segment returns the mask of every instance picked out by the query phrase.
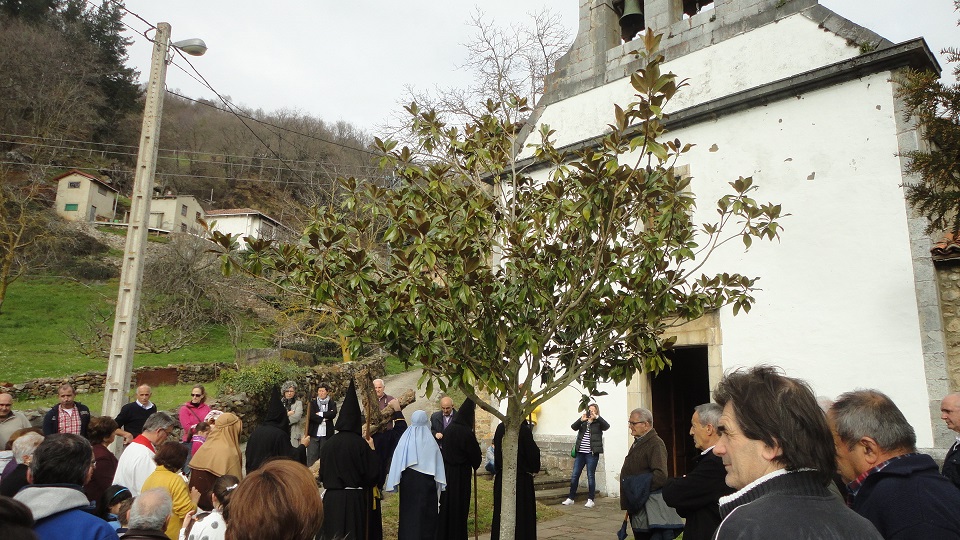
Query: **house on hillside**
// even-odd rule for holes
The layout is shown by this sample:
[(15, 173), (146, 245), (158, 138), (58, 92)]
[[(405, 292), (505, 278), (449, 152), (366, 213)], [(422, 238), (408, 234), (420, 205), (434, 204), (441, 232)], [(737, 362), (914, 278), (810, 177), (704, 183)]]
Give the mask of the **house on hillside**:
[(205, 212), (199, 201), (193, 195), (175, 195), (169, 194), (162, 196), (155, 196), (151, 199), (149, 225), (150, 229), (157, 229), (168, 232), (187, 233), (197, 235), (202, 231), (198, 220), (205, 218)]
[(55, 206), (57, 213), (65, 219), (72, 221), (112, 221), (116, 216), (116, 210), (118, 190), (96, 176), (74, 169), (51, 179), (57, 182), (57, 189)]
[[(678, 163), (693, 177), (691, 188), (700, 200), (712, 203), (726, 193), (727, 182), (749, 175), (760, 188), (756, 199), (781, 203), (786, 214), (781, 242), (754, 244), (748, 251), (728, 246), (712, 255), (710, 268), (761, 277), (754, 307), (747, 316), (724, 309), (678, 329), (672, 369), (654, 377), (644, 374), (628, 385), (602, 387), (610, 394), (596, 398), (612, 428), (607, 433), (597, 478), (600, 490), (617, 495), (619, 470), (629, 445), (626, 421), (630, 410), (641, 405), (652, 409), (657, 431), (667, 443), (671, 475), (684, 474), (696, 452), (688, 432), (693, 407), (709, 400), (724, 371), (761, 364), (780, 365), (788, 375), (806, 379), (818, 395), (830, 397), (858, 388), (877, 388), (892, 397), (915, 428), (919, 447), (936, 455), (953, 441), (939, 418), (939, 401), (949, 390), (942, 319), (930, 238), (924, 234), (925, 221), (906, 203), (902, 185), (917, 180), (906, 175), (900, 154), (923, 145), (914, 125), (904, 120), (904, 104), (896, 98), (894, 76), (906, 67), (940, 69), (922, 38), (895, 44), (810, 0), (718, 0), (699, 13), (696, 1), (643, 0), (643, 25), (663, 34), (664, 72), (671, 71), (690, 83), (669, 103), (668, 137), (698, 145)], [(614, 104), (634, 102), (629, 76), (640, 66), (630, 51), (642, 48), (640, 41), (623, 43), (618, 18), (623, 8), (623, 0), (580, 1), (580, 31), (571, 49), (546, 80), (546, 91), (527, 127), (547, 124), (554, 130), (558, 149), (571, 149), (595, 143), (613, 119)], [(570, 388), (543, 406), (535, 434), (542, 449), (562, 468), (575, 437), (569, 425), (578, 417), (579, 389)], [(710, 221), (711, 204), (702, 204), (695, 221)], [(536, 178), (546, 179), (548, 169), (528, 160)]]
[(247, 236), (264, 239), (274, 239), (285, 233), (292, 233), (292, 231), (277, 220), (257, 210), (250, 208), (240, 208), (238, 209), (229, 209), (211, 210), (207, 212), (207, 218), (210, 223), (211, 229), (225, 234), (229, 233), (237, 236), (241, 251), (246, 249), (247, 244), (243, 237)]

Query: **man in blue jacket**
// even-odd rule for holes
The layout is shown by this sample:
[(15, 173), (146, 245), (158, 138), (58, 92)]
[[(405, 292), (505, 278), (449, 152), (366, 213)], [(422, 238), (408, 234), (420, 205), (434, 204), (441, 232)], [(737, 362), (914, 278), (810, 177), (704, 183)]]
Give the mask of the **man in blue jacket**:
[(93, 451), (89, 442), (77, 434), (57, 433), (46, 437), (34, 452), (28, 473), (28, 480), (31, 484), (19, 491), (14, 498), (27, 506), (31, 511), (35, 520), (34, 531), (39, 540), (115, 540), (117, 536), (112, 527), (104, 520), (92, 514), (95, 509), (88, 501), (82, 487), (91, 477), (93, 470)]
[(848, 484), (848, 498), (852, 509), (872, 522), (885, 539), (910, 539), (919, 538), (960, 539), (960, 490), (940, 474), (934, 460), (926, 454), (917, 453), (915, 432), (902, 413), (889, 397), (877, 390), (861, 390), (842, 394), (829, 410), (828, 421), (834, 437), (840, 474)]

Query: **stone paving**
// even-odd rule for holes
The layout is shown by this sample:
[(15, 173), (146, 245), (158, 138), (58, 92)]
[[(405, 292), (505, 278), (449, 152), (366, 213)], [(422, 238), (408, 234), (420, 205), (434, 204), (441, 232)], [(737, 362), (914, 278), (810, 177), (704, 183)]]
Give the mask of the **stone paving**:
[[(607, 497), (597, 498), (595, 508), (587, 508), (583, 506), (586, 500), (580, 497), (575, 504), (570, 506), (556, 505), (555, 508), (563, 512), (564, 516), (548, 521), (538, 523), (538, 539), (605, 540), (611, 540), (616, 538), (616, 534), (623, 520), (624, 512), (620, 510), (620, 498)], [(480, 540), (489, 540), (490, 534), (479, 535)]]

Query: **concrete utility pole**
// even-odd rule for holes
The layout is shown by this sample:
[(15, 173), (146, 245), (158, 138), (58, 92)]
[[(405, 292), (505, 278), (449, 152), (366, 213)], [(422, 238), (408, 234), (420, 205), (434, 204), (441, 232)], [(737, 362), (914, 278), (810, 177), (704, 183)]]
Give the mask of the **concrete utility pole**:
[(150, 205), (154, 183), (164, 95), (168, 53), (170, 45), (171, 25), (162, 22), (157, 25), (152, 56), (151, 69), (147, 89), (134, 187), (131, 200), (131, 208), (122, 266), (114, 326), (105, 387), (102, 415), (116, 416), (127, 401), (127, 394), (130, 386), (136, 341), (137, 321), (144, 264), (145, 246), (148, 240)]

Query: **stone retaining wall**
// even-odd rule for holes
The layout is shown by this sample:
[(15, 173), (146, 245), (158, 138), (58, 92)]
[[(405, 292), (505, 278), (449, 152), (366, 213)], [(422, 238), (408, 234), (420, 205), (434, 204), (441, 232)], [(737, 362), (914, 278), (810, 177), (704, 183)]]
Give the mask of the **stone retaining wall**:
[[(57, 396), (59, 387), (65, 383), (71, 384), (79, 395), (104, 391), (106, 372), (86, 372), (86, 373), (57, 378), (41, 378), (7, 386), (4, 391), (12, 394), (15, 399), (39, 399)], [(157, 376), (164, 379), (168, 377), (164, 372), (174, 370), (175, 381), (164, 381), (170, 384), (189, 384), (209, 382), (217, 379), (223, 369), (236, 369), (235, 364), (221, 363), (211, 363), (209, 364), (190, 364), (172, 365), (164, 368), (152, 367), (142, 367), (134, 370), (132, 379), (136, 385), (144, 383), (155, 384)]]

